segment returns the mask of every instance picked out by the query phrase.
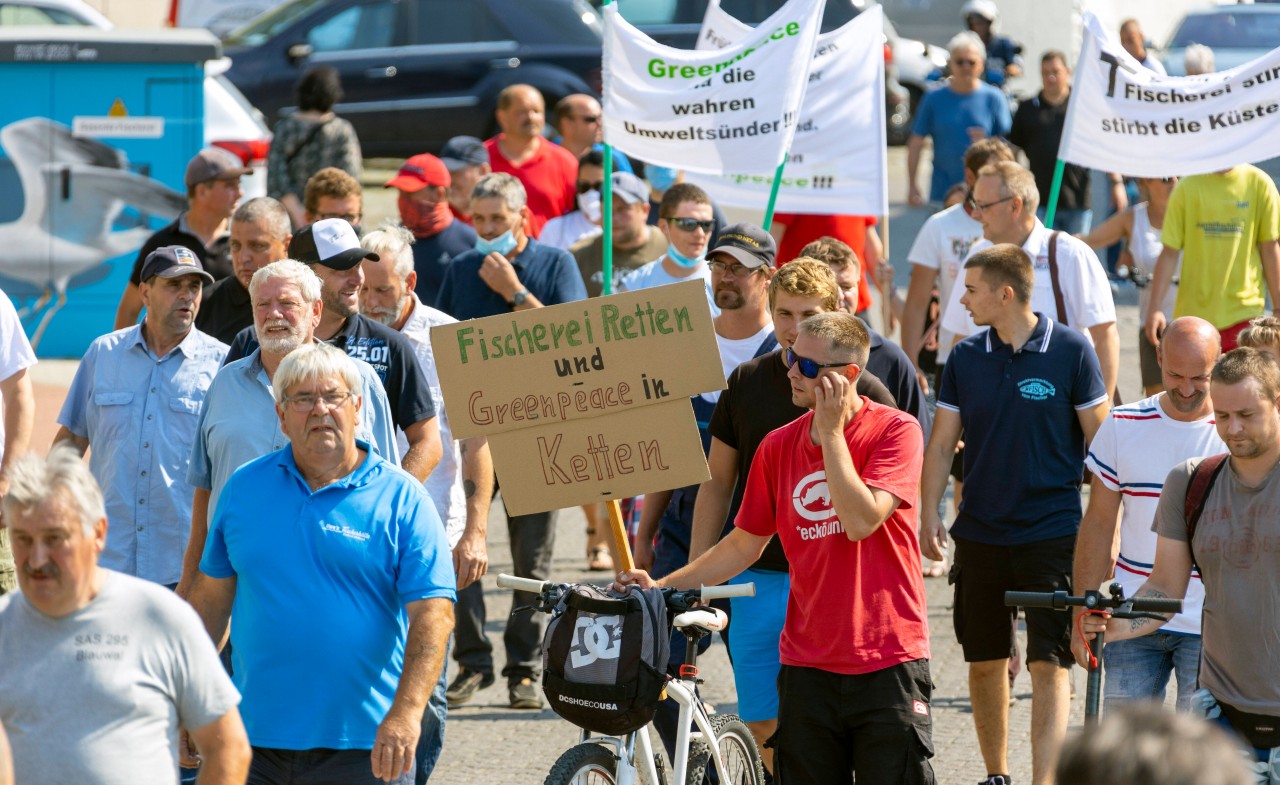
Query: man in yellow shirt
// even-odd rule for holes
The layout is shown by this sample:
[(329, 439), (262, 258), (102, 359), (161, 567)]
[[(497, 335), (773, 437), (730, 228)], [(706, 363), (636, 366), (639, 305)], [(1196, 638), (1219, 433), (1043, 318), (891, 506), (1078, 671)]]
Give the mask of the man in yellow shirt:
[[(1183, 257), (1174, 317), (1197, 316), (1210, 322), (1221, 334), (1223, 352), (1235, 349), (1238, 333), (1248, 326), (1249, 320), (1264, 313), (1266, 295), (1270, 296), (1274, 315), (1280, 304), (1280, 198), (1270, 177), (1255, 166), (1243, 164), (1224, 171), (1186, 177), (1179, 181), (1170, 198), (1162, 228), (1163, 249), (1156, 264), (1151, 284), (1151, 297), (1163, 298), (1171, 284), (1180, 251)], [(1143, 327), (1148, 341), (1156, 344), (1166, 322), (1158, 307), (1150, 312)]]

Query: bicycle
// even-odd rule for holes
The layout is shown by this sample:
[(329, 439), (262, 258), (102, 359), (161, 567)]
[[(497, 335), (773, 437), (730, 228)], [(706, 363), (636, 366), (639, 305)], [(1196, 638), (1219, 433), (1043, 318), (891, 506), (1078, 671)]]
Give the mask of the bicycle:
[[(667, 675), (664, 693), (679, 705), (675, 756), (669, 778), (660, 754), (654, 753), (647, 726), (624, 736), (595, 735), (583, 729), (579, 743), (559, 756), (543, 785), (633, 785), (642, 781), (651, 785), (701, 785), (706, 782), (740, 785), (764, 785), (763, 764), (751, 733), (739, 716), (728, 714), (708, 715), (695, 690), (700, 681), (696, 664), (699, 640), (726, 628), (729, 620), (722, 610), (709, 607), (694, 607), (697, 603), (722, 598), (754, 595), (754, 583), (684, 590), (662, 589), (672, 623), (687, 639), (685, 663), (680, 668), (678, 679)], [(534, 610), (550, 614), (568, 589), (568, 585), (499, 574), (497, 586), (537, 594)]]
[[(1044, 592), (1006, 591), (1005, 606), (1044, 608), (1065, 611), (1072, 607), (1083, 607), (1086, 613), (1108, 613), (1113, 618), (1127, 619), (1148, 618), (1166, 621), (1165, 613), (1179, 613), (1182, 609), (1182, 600), (1175, 598), (1125, 598), (1122, 585), (1113, 582), (1107, 589), (1111, 597), (1104, 597), (1100, 591), (1090, 590), (1079, 596), (1070, 596), (1067, 591)], [(1101, 661), (1104, 644), (1104, 633), (1100, 631), (1095, 634), (1092, 645), (1085, 640), (1089, 661), (1085, 708), (1085, 725), (1097, 724), (1100, 714), (1101, 684), (1102, 670)]]

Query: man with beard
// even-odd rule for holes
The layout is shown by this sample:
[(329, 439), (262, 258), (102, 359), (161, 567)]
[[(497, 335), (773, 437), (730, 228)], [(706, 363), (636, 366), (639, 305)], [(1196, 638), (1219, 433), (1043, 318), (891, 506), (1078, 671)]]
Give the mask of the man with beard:
[(283, 204), (270, 197), (258, 197), (242, 204), (232, 216), (229, 242), (233, 274), (215, 283), (204, 292), (200, 309), (196, 316), (196, 327), (228, 345), (242, 329), (253, 326), (253, 314), (247, 287), (255, 271), (270, 263), (288, 258), (287, 250), (292, 236), (289, 215)]
[[(362, 246), (379, 257), (379, 263), (366, 258), (362, 263), (365, 279), (360, 299), (362, 313), (403, 334), (413, 345), (418, 363), (427, 377), (437, 413), (443, 447), (443, 456), (424, 484), (445, 526), (459, 591), (475, 583), (487, 572), (486, 530), (494, 480), (490, 453), (484, 436), (453, 440), (430, 339), (430, 328), (457, 321), (443, 312), (423, 304), (415, 293), (414, 238), (406, 228), (392, 226), (364, 235)], [(447, 710), (445, 674), (443, 670), (431, 694), (415, 756), (416, 782), (427, 783), (442, 750)], [(403, 434), (399, 434), (401, 450), (408, 449)]]
[[(1157, 537), (1151, 528), (1163, 483), (1170, 470), (1188, 460), (1222, 452), (1225, 448), (1215, 429), (1212, 402), (1209, 397), (1210, 374), (1220, 354), (1220, 337), (1211, 324), (1196, 317), (1182, 317), (1169, 324), (1156, 351), (1166, 392), (1112, 410), (1091, 442), (1085, 464), (1094, 475), (1087, 510), (1080, 524), (1073, 569), (1073, 585), (1082, 590), (1094, 589), (1113, 576), (1131, 597), (1148, 575), (1156, 554)], [(1122, 702), (1151, 701), (1163, 702), (1169, 677), (1176, 672), (1178, 709), (1188, 710), (1200, 660), (1200, 613), (1204, 590), (1198, 574), (1193, 573), (1181, 612), (1156, 634), (1129, 641), (1117, 641), (1105, 647), (1105, 710), (1109, 710)], [(1074, 634), (1072, 643), (1076, 661), (1087, 668), (1089, 658), (1079, 634)], [(1112, 550), (1118, 533), (1118, 557)]]
[[(213, 379), (200, 412), (186, 480), (195, 488), (191, 516), (191, 529), (178, 591), (184, 595), (198, 568), (207, 535), (209, 515), (216, 508), (223, 486), (232, 473), (243, 464), (285, 446), (287, 442), (275, 411), (271, 383), (280, 362), (296, 348), (315, 341), (314, 332), (322, 317), (321, 283), (313, 271), (295, 260), (279, 260), (257, 271), (249, 284), (258, 344), (246, 357), (226, 364)], [(356, 362), (363, 384), (360, 393), (363, 401), (357, 435), (370, 443), (375, 451), (392, 462), (398, 460), (395, 431), (385, 393), (375, 371), (367, 363)], [(151, 446), (146, 439), (139, 445), (145, 450)]]
[(95, 339), (81, 361), (58, 418), (61, 427), (53, 442), (70, 442), (82, 457), (91, 445), (90, 470), (103, 491), (109, 525), (101, 566), (171, 587), (178, 583), (191, 519), (192, 486), (185, 480), (199, 412), (228, 347), (192, 326), (201, 304), (202, 286), (212, 280), (194, 253), (182, 246), (165, 246), (149, 254), (142, 268), (140, 295), (147, 312), (143, 323)]
[[(1199, 571), (1204, 585), (1202, 656), (1192, 710), (1233, 730), (1251, 749), (1257, 781), (1275, 783), (1280, 773), (1277, 758), (1280, 753), (1280, 675), (1275, 666), (1280, 654), (1280, 640), (1276, 627), (1280, 614), (1280, 549), (1268, 545), (1280, 540), (1280, 518), (1274, 513), (1280, 503), (1280, 413), (1280, 367), (1260, 350), (1238, 347), (1218, 360), (1210, 376), (1214, 423), (1229, 452), (1212, 471), (1197, 458), (1184, 462), (1169, 473), (1162, 488), (1154, 525), (1158, 538), (1152, 572), (1134, 597), (1184, 597), (1193, 571)], [(1081, 618), (1086, 640), (1105, 628), (1108, 645), (1156, 632), (1167, 622), (1152, 619), (1110, 620), (1091, 614)], [(1201, 488), (1198, 524), (1187, 519), (1187, 497), (1192, 481), (1208, 480)], [(1201, 467), (1208, 475), (1194, 474)]]
[(502, 132), (485, 142), (493, 172), (510, 174), (521, 182), (526, 191), (533, 236), (537, 237), (548, 220), (573, 210), (576, 198), (577, 158), (565, 149), (545, 139), (542, 134), (545, 127), (545, 102), (540, 92), (528, 84), (514, 84), (503, 89), (498, 96), (496, 118)]
[[(394, 177), (384, 185), (399, 190), (398, 207), (401, 222), (413, 235), (412, 253), (416, 282), (412, 290), (420, 301), (435, 302), (446, 267), (452, 258), (473, 247), (477, 236), (475, 230), (467, 224), (455, 219), (448, 200), (448, 192), (452, 182), (450, 172), (438, 157), (430, 154), (421, 154), (409, 158)], [(365, 265), (366, 277), (372, 269), (372, 265)]]

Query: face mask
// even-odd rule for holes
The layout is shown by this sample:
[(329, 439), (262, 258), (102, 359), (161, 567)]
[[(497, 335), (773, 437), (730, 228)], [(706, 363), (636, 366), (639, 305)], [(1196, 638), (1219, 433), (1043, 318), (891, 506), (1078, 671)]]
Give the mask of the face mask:
[(602, 209), (601, 194), (596, 190), (593, 189), (577, 195), (577, 205), (579, 210), (593, 223), (599, 223), (602, 218)]
[(681, 254), (679, 252), (673, 244), (669, 244), (667, 251), (667, 256), (680, 267), (685, 268), (692, 268), (697, 266), (703, 262), (705, 256), (692, 257), (688, 257)]
[(646, 165), (645, 171), (646, 179), (654, 190), (664, 192), (674, 185), (679, 175), (679, 170), (677, 169), (652, 165)]
[(479, 253), (486, 256), (490, 253), (495, 252), (507, 258), (510, 253), (518, 244), (513, 234), (512, 230), (508, 230), (498, 237), (492, 240), (487, 240), (481, 237), (477, 237), (475, 248)]
[(426, 203), (414, 200), (402, 193), (398, 200), (398, 208), (402, 223), (415, 237), (424, 238), (433, 236), (441, 232), (453, 222), (453, 216), (447, 201), (432, 203)]

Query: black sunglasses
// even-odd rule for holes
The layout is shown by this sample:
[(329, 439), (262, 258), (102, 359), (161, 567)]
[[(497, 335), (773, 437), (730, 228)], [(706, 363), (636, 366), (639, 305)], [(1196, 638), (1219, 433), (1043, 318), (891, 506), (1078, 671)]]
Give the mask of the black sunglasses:
[(686, 232), (691, 232), (700, 227), (704, 232), (709, 233), (713, 230), (715, 224), (714, 220), (699, 220), (692, 218), (668, 218), (668, 222)]
[(845, 367), (854, 363), (849, 362), (821, 363), (814, 360), (797, 355), (792, 348), (786, 348), (784, 356), (785, 362), (788, 368), (793, 368), (798, 362), (801, 375), (809, 379), (816, 379), (823, 368), (830, 368)]
[(597, 181), (595, 182), (579, 182), (576, 187), (578, 194), (583, 194), (591, 190), (600, 191), (603, 187), (603, 181)]

